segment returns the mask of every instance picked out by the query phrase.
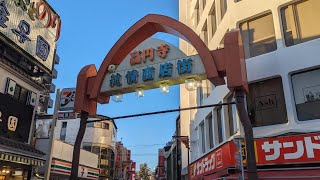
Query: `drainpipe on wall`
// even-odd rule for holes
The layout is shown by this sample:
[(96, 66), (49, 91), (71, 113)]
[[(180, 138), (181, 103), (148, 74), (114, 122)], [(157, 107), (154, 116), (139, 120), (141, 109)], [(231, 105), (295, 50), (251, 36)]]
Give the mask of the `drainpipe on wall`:
[(255, 152), (254, 147), (254, 141), (253, 130), (251, 122), (248, 116), (248, 114), (245, 105), (245, 93), (241, 90), (235, 90), (235, 96), (236, 106), (241, 123), (243, 126), (245, 133), (245, 141), (247, 153), (247, 175), (249, 180), (257, 180), (258, 178), (256, 164)]

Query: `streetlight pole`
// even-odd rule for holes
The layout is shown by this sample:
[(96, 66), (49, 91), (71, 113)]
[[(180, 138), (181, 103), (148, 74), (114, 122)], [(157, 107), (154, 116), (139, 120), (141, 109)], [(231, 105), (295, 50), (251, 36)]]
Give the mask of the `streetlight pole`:
[(58, 117), (58, 113), (60, 105), (60, 99), (62, 90), (60, 89), (58, 89), (56, 94), (55, 103), (54, 109), (53, 116), (51, 124), (50, 135), (48, 149), (49, 149), (45, 166), (45, 170), (44, 179), (46, 179), (46, 180), (50, 178), (51, 165), (52, 159), (52, 153), (54, 144), (55, 134), (55, 128)]

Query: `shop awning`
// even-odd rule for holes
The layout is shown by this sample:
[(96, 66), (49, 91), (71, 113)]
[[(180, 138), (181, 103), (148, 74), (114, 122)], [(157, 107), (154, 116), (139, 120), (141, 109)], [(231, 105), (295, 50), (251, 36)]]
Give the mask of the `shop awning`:
[(41, 159), (34, 158), (20, 155), (12, 154), (4, 152), (0, 152), (0, 160), (5, 161), (16, 163), (24, 164), (26, 165), (39, 166), (43, 166), (45, 164), (45, 160)]
[(46, 154), (41, 151), (28, 144), (15, 141), (11, 139), (3, 138), (5, 137), (0, 137), (0, 159), (1, 161), (5, 161), (22, 164), (36, 166), (43, 166), (45, 162), (45, 159), (41, 158)]

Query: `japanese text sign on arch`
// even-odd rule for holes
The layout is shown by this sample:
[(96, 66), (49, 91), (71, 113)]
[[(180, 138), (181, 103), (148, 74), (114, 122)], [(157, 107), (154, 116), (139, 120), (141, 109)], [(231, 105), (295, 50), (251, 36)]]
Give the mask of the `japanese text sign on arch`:
[(106, 75), (101, 88), (101, 92), (106, 95), (109, 96), (119, 93), (127, 93), (134, 92), (137, 88), (148, 89), (158, 88), (160, 83), (167, 83), (168, 85), (172, 85), (184, 83), (186, 79), (191, 78), (198, 80), (206, 79), (206, 73), (202, 61), (198, 55), (187, 56), (178, 48), (165, 41), (153, 38), (149, 38), (136, 47), (119, 65), (110, 65), (108, 68), (108, 74)]

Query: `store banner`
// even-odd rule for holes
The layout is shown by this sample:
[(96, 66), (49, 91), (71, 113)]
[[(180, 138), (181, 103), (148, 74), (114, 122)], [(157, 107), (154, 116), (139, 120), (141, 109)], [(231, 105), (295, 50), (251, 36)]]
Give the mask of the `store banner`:
[(28, 141), (32, 120), (34, 107), (32, 106), (27, 105), (15, 99), (9, 95), (0, 93), (0, 136), (22, 142), (27, 143)]
[(311, 134), (305, 134), (290, 136), (282, 136), (273, 138), (255, 139), (257, 165), (280, 164), (287, 164), (310, 163), (320, 163), (320, 133), (313, 133)]
[[(320, 133), (310, 133), (308, 134), (302, 134), (287, 136), (280, 136), (272, 138), (267, 138), (255, 139), (255, 149), (256, 161), (258, 166), (270, 165), (291, 164), (316, 163), (320, 163)], [(246, 152), (245, 145), (244, 141), (239, 141), (237, 147), (233, 141), (230, 141), (206, 155), (191, 164), (189, 168), (190, 180), (196, 180), (200, 179), (204, 176), (218, 171), (230, 167), (237, 167), (240, 161), (242, 160), (244, 166), (246, 163)], [(241, 149), (241, 154), (238, 154), (240, 147)]]
[(230, 167), (234, 167), (236, 162), (235, 159), (236, 147), (232, 140), (231, 141), (226, 143), (217, 149), (211, 152), (205, 156), (198, 160), (192, 163), (189, 167), (189, 172), (190, 178), (191, 180), (196, 179), (201, 179), (201, 177), (207, 174), (210, 174), (219, 170), (221, 170)]
[(134, 180), (135, 179), (135, 175), (136, 171), (135, 173), (136, 169), (136, 162), (132, 162), (131, 167), (131, 169), (130, 180)]
[(118, 172), (119, 172), (121, 165), (120, 167), (121, 163), (121, 148), (120, 143), (116, 143), (116, 154), (115, 167), (115, 171)]
[(164, 172), (165, 166), (164, 168), (165, 164), (165, 161), (166, 159), (164, 155), (165, 154), (165, 150), (163, 149), (159, 149), (158, 152), (158, 177), (165, 177), (165, 170)]

